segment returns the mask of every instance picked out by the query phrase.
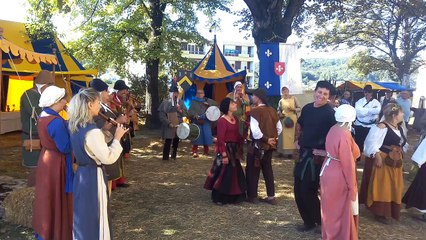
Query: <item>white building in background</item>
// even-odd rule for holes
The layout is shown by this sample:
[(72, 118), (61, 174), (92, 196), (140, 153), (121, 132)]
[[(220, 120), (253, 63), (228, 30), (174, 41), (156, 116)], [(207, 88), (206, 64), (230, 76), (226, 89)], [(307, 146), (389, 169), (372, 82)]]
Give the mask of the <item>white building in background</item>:
[[(256, 48), (254, 42), (242, 42), (234, 41), (236, 42), (226, 41), (222, 42), (218, 41), (218, 46), (221, 50), (227, 60), (237, 72), (245, 70), (247, 71), (246, 80), (248, 84), (248, 88), (254, 88), (257, 86), (257, 82), (255, 80), (255, 68), (258, 72), (258, 67), (256, 69), (254, 65), (258, 66), (258, 57), (257, 59)], [(206, 44), (202, 46), (192, 43), (182, 43), (181, 49), (184, 57), (186, 57), (198, 61), (202, 60), (205, 55), (211, 47), (212, 43)]]

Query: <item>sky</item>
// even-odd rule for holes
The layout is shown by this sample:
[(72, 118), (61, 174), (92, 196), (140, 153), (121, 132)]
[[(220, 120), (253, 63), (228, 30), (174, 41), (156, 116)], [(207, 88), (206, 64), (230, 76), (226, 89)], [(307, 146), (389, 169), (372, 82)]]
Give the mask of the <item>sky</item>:
[[(251, 37), (248, 39), (244, 39), (244, 35), (251, 32), (241, 32), (238, 28), (233, 26), (233, 23), (238, 20), (238, 17), (226, 12), (218, 11), (217, 16), (218, 22), (220, 26), (220, 30), (216, 32), (217, 38), (219, 43), (229, 41), (236, 42), (249, 42), (254, 43), (254, 41)], [(28, 4), (26, 0), (0, 0), (0, 19), (21, 22), (25, 21), (26, 10), (28, 9)], [(299, 50), (300, 57), (305, 58), (329, 58), (348, 57), (354, 52), (346, 51), (326, 51), (328, 50), (315, 51), (306, 47), (308, 44), (304, 42)], [(58, 19), (53, 22), (57, 23), (57, 27), (62, 40), (65, 42), (69, 39), (79, 36), (75, 34), (67, 34), (69, 29), (76, 24), (69, 23), (64, 19)], [(198, 15), (200, 22), (197, 27), (200, 33), (207, 39), (212, 40), (213, 38), (213, 33), (208, 32), (211, 25), (206, 16), (199, 14)], [(246, 5), (243, 0), (234, 0), (234, 4), (230, 7), (232, 11), (237, 11), (247, 6)], [(287, 43), (299, 43), (302, 39), (292, 34), (287, 41)], [(64, 37), (68, 39), (63, 39)]]

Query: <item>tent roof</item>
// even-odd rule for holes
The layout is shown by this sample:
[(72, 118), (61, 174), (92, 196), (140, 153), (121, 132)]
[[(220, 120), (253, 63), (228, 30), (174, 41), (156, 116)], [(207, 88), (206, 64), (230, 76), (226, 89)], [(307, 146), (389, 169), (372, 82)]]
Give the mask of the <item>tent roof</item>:
[(58, 64), (54, 67), (57, 74), (82, 75), (88, 74), (93, 75), (97, 75), (97, 70), (86, 70), (72, 55), (68, 54), (62, 42), (56, 37), (52, 39), (40, 40), (31, 42), (26, 30), (24, 23), (13, 22), (4, 20), (0, 20), (0, 25), (4, 30), (3, 37), (8, 43), (12, 43), (15, 47), (10, 48), (11, 52), (16, 51), (17, 47), (20, 49), (26, 50), (26, 52), (33, 52), (33, 54), (35, 61), (28, 58), (28, 54), (19, 65), (14, 65), (9, 58), (2, 66), (2, 71), (7, 72), (16, 72), (27, 74), (37, 73), (43, 70), (53, 71), (53, 65), (47, 61), (42, 61), (42, 56), (53, 54), (53, 49), (57, 49), (56, 56)]
[(337, 89), (342, 90), (348, 90), (352, 91), (357, 90), (363, 90), (363, 88), (367, 85), (371, 85), (374, 91), (375, 90), (386, 90), (387, 88), (381, 86), (373, 82), (365, 82), (349, 81), (345, 81), (345, 82), (338, 86)]
[(402, 91), (407, 90), (412, 91), (413, 89), (408, 88), (399, 84), (395, 82), (373, 82), (383, 87), (393, 91)]
[(24, 59), (29, 62), (33, 64), (39, 63), (42, 62), (48, 64), (57, 64), (57, 60), (54, 54), (45, 54), (33, 52), (20, 47), (10, 42), (5, 39), (1, 39), (0, 42), (0, 48), (2, 51), (2, 59), (9, 59), (9, 55), (13, 60), (13, 61), (20, 64)]
[(213, 45), (205, 56), (197, 65), (192, 71), (194, 74), (194, 79), (202, 82), (212, 83), (227, 82), (239, 81), (243, 81), (246, 75), (246, 70), (238, 72), (231, 66), (222, 53), (217, 45), (216, 38), (215, 36)]

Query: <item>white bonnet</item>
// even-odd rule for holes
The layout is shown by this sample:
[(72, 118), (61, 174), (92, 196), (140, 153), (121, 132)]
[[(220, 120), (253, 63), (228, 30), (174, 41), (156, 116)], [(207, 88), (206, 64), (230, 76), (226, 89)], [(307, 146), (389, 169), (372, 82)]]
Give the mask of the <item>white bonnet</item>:
[(351, 122), (355, 121), (356, 116), (356, 112), (355, 108), (348, 104), (342, 104), (336, 109), (335, 114), (335, 118), (337, 122), (345, 123), (346, 122)]
[(60, 88), (56, 86), (48, 86), (42, 93), (39, 102), (39, 106), (42, 107), (49, 107), (58, 102), (65, 96), (65, 90), (64, 88)]
[(236, 81), (234, 84), (234, 89), (238, 86), (243, 84), (239, 81)]

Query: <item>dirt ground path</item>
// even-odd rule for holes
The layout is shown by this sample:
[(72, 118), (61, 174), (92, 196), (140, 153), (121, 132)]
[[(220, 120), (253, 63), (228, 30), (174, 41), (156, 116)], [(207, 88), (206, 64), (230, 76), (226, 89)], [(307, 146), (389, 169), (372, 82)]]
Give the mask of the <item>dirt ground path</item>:
[[(178, 159), (174, 161), (165, 161), (161, 160), (162, 143), (158, 137), (158, 133), (153, 131), (141, 131), (134, 140), (134, 147), (131, 158), (126, 163), (126, 173), (131, 186), (127, 188), (120, 188), (113, 192), (111, 201), (113, 233), (115, 239), (131, 240), (144, 239), (321, 239), (320, 234), (310, 233), (300, 233), (295, 230), (295, 226), (302, 223), (294, 200), (292, 179), (293, 160), (274, 158), (273, 163), (278, 205), (258, 204), (243, 203), (238, 205), (215, 206), (210, 200), (210, 192), (203, 189), (203, 185), (208, 171), (211, 165), (212, 157), (201, 157), (197, 159), (190, 157), (191, 148), (189, 142), (181, 142), (178, 154)], [(368, 211), (361, 207), (360, 212), (360, 239), (425, 239), (426, 229), (426, 223), (417, 220), (418, 215), (414, 212), (403, 210), (400, 222), (389, 225), (384, 225), (375, 221)], [(24, 179), (26, 174), (20, 166), (20, 160), (19, 145), (5, 147), (0, 139), (0, 175), (6, 175)], [(31, 239), (32, 233), (31, 229), (9, 224), (0, 219), (0, 239)], [(259, 184), (260, 195), (265, 196), (264, 181)], [(362, 164), (360, 164), (358, 173), (362, 174)], [(10, 170), (5, 170), (5, 165)]]

